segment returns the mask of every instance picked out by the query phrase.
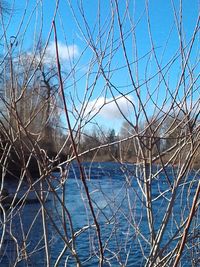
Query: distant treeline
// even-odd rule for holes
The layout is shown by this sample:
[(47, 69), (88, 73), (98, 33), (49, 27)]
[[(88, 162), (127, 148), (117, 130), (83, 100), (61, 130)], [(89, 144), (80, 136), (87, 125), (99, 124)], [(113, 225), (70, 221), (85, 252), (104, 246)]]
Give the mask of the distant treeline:
[[(95, 127), (91, 130), (83, 134), (80, 143), (80, 147), (79, 151), (83, 154), (83, 160), (97, 160), (102, 161), (115, 160), (123, 162), (125, 161), (138, 163), (143, 161), (162, 164), (168, 162), (171, 164), (177, 164), (185, 161), (187, 152), (192, 143), (198, 143), (198, 133), (196, 130), (200, 122), (192, 120), (188, 122), (184, 116), (171, 116), (166, 117), (163, 121), (150, 118), (148, 124), (142, 123), (137, 127), (125, 121), (122, 125), (120, 132), (116, 134), (114, 129), (104, 131), (99, 127)], [(199, 150), (197, 150), (192, 164), (196, 167), (199, 166), (200, 155)], [(176, 151), (178, 152), (176, 156)]]
[[(144, 161), (161, 164), (168, 162), (175, 165), (185, 161), (187, 152), (191, 145), (191, 142), (198, 142), (198, 133), (195, 131), (198, 121), (189, 124), (185, 122), (184, 118), (169, 117), (162, 123), (151, 118), (151, 122), (148, 125), (142, 124), (137, 128), (127, 122), (123, 123), (120, 131), (116, 134), (115, 129), (106, 130), (102, 127), (96, 126), (89, 130), (84, 132), (79, 136), (74, 135), (74, 139), (76, 143), (78, 153), (82, 161), (114, 161), (139, 163)], [(10, 125), (8, 129), (1, 128), (0, 139), (1, 172), (11, 173), (17, 176), (21, 175), (24, 170), (37, 175), (45, 170), (47, 174), (60, 162), (74, 157), (74, 153), (69, 134), (66, 134), (57, 127), (50, 125), (46, 126), (39, 130), (39, 136), (30, 131), (23, 129), (15, 129), (15, 127)], [(193, 162), (193, 167), (198, 167), (200, 158), (198, 149)], [(55, 163), (49, 165), (50, 161)], [(176, 158), (176, 151), (178, 151), (177, 156)]]

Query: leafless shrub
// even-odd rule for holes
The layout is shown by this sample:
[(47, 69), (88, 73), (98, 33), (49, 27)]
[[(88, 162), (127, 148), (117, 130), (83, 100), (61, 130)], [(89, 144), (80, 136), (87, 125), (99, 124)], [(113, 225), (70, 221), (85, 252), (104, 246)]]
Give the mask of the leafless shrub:
[[(0, 67), (0, 171), (1, 175), (0, 198), (1, 219), (0, 258), (2, 266), (17, 266), (21, 264), (28, 266), (112, 266), (184, 266), (184, 262), (191, 266), (198, 266), (200, 254), (199, 209), (200, 180), (199, 176), (200, 142), (199, 135), (200, 131), (199, 116), (200, 105), (199, 94), (199, 13), (187, 36), (184, 26), (184, 4), (181, 0), (178, 7), (174, 0), (169, 4), (173, 25), (163, 45), (162, 50), (157, 47), (152, 17), (151, 3), (146, 1), (140, 14), (132, 14), (139, 9), (136, 1), (112, 1), (94, 1), (94, 14), (90, 14), (85, 1), (56, 1), (51, 19), (46, 11), (48, 1), (37, 1), (33, 4), (28, 2), (18, 10), (14, 0), (8, 9), (4, 2), (0, 1), (1, 30), (1, 44), (3, 48)], [(106, 130), (98, 123), (98, 119), (107, 107), (115, 107), (116, 112), (124, 121), (120, 131)], [(60, 44), (61, 30), (66, 41), (69, 38), (62, 11), (63, 5), (74, 24), (75, 30), (82, 46), (80, 52), (75, 44)], [(15, 14), (20, 12), (20, 20), (17, 30), (11, 29)], [(44, 35), (43, 22), (49, 22), (48, 31)], [(140, 38), (148, 43), (143, 50)], [(66, 48), (63, 62), (62, 45)], [(176, 35), (177, 39), (172, 47), (171, 41)], [(95, 13), (95, 20), (90, 19)]]

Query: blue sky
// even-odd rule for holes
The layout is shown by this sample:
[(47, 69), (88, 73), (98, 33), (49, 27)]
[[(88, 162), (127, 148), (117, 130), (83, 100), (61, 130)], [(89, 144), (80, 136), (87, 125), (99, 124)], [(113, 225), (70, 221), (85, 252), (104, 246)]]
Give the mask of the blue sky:
[[(138, 108), (138, 100), (133, 87), (126, 67), (126, 63), (121, 45), (119, 37), (119, 31), (116, 17), (115, 17), (111, 36), (114, 41), (113, 48), (111, 37), (108, 41), (108, 46), (106, 50), (106, 55), (102, 62), (106, 74), (113, 86), (111, 89), (107, 86), (104, 78), (99, 75), (97, 81), (95, 81), (98, 69), (98, 65), (94, 58), (94, 53), (85, 40), (83, 34), (87, 34), (87, 30), (92, 33), (92, 38), (99, 52), (104, 46), (109, 33), (111, 20), (111, 3), (115, 7), (115, 1), (111, 1), (83, 0), (83, 5), (84, 15), (88, 24), (88, 29), (84, 26), (83, 19), (80, 13), (81, 7), (78, 8), (77, 1), (70, 1), (77, 19), (76, 23), (67, 0), (60, 0), (57, 14), (55, 19), (57, 28), (58, 37), (61, 61), (63, 70), (67, 73), (78, 62), (76, 69), (76, 73), (72, 73), (65, 82), (65, 92), (69, 105), (69, 109), (73, 109), (75, 115), (77, 119), (76, 108), (80, 111), (84, 100), (88, 103), (85, 107), (85, 119), (95, 115), (100, 110), (99, 115), (92, 120), (109, 128), (114, 128), (119, 131), (123, 119), (116, 105), (112, 100), (114, 95), (118, 100), (117, 101), (125, 115), (130, 121), (134, 123), (134, 117), (133, 106), (131, 102)], [(134, 1), (130, 0), (128, 9), (129, 14), (124, 20), (122, 29), (126, 35), (134, 25), (134, 30), (127, 37), (125, 44), (129, 61), (131, 64), (131, 68), (135, 76), (135, 83), (141, 86), (140, 91), (143, 102), (146, 103), (145, 107), (149, 115), (152, 115), (154, 111), (159, 112), (155, 108), (154, 103), (149, 98), (149, 93), (154, 91), (153, 100), (157, 101), (158, 105), (162, 105), (165, 98), (165, 86), (163, 82), (159, 82), (160, 76), (158, 75), (145, 84), (143, 82), (154, 75), (158, 70), (152, 51), (148, 28), (147, 11), (147, 3), (150, 20), (151, 30), (155, 51), (161, 66), (164, 67), (179, 49), (180, 42), (177, 32), (177, 27), (173, 7), (176, 11), (179, 18), (179, 13), (180, 1), (174, 1), (174, 8), (173, 1), (167, 0)], [(20, 32), (17, 38), (22, 46), (22, 50), (33, 51), (41, 32), (43, 44), (49, 35), (55, 10), (56, 1), (43, 0), (41, 6), (41, 1), (28, 1), (27, 8), (26, 1), (15, 1), (15, 11), (11, 20), (7, 33), (7, 38), (17, 35), (17, 30), (26, 6), (26, 8), (26, 12)], [(199, 0), (190, 1), (182, 0), (183, 18), (183, 32), (185, 40), (185, 47), (190, 42), (196, 23), (199, 11)], [(180, 58), (178, 57), (168, 71), (166, 67), (166, 78), (172, 94), (175, 91), (180, 73)], [(191, 66), (199, 57), (199, 43), (195, 42), (191, 55)], [(54, 56), (53, 34), (52, 32), (47, 50), (47, 57), (50, 58)], [(126, 9), (126, 1), (119, 1), (119, 12), (122, 19)], [(137, 57), (140, 59), (138, 63), (134, 63), (135, 59), (135, 47), (137, 47)], [(101, 28), (102, 38), (101, 43), (99, 40), (99, 28)], [(179, 97), (181, 102), (183, 95), (180, 87)], [(199, 73), (199, 65), (195, 68), (194, 73)], [(166, 105), (170, 106), (170, 97), (168, 96)], [(111, 56), (111, 47), (114, 49), (115, 53)], [(122, 94), (129, 93), (125, 99)], [(198, 90), (194, 97), (199, 97)], [(73, 104), (70, 99), (72, 95), (74, 102)], [(76, 122), (71, 115), (72, 123)], [(81, 29), (77, 26), (77, 21), (80, 25)], [(72, 108), (74, 103), (76, 109)], [(100, 17), (100, 24), (97, 23)], [(108, 104), (104, 105), (106, 100)], [(110, 77), (108, 74), (110, 70)]]

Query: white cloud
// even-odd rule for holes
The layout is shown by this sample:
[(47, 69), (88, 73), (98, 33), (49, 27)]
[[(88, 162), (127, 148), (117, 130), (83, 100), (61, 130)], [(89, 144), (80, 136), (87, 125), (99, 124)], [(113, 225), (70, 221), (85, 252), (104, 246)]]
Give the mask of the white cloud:
[[(56, 47), (54, 42), (50, 42), (45, 51), (43, 49), (41, 53), (35, 53), (29, 52), (22, 54), (20, 54), (18, 58), (15, 58), (16, 63), (21, 64), (21, 66), (26, 66), (32, 64), (33, 64), (34, 61), (36, 65), (40, 62), (42, 61), (42, 63), (52, 66), (56, 65)], [(58, 42), (58, 47), (59, 59), (61, 63), (61, 64), (65, 64), (69, 63), (70, 59), (74, 59), (78, 57), (80, 54), (78, 46), (74, 44), (72, 45), (68, 45), (68, 46), (63, 43), (59, 41)]]
[(123, 116), (127, 116), (133, 111), (133, 107), (132, 103), (134, 103), (133, 97), (131, 96), (125, 96), (127, 97), (121, 96), (117, 96), (115, 97), (116, 101), (116, 103), (113, 98), (107, 98), (101, 97), (97, 99), (90, 101), (86, 109), (86, 114), (90, 114), (90, 118), (91, 117), (98, 113), (98, 115), (106, 119), (122, 119), (123, 117), (121, 113), (121, 112), (125, 115)]
[[(59, 58), (62, 63), (66, 63), (67, 62), (71, 59), (76, 58), (79, 56), (79, 51), (78, 46), (74, 44), (72, 45), (68, 45), (68, 46), (63, 43), (59, 41), (58, 42), (58, 48)], [(44, 57), (43, 61), (48, 64), (55, 64), (56, 58), (56, 49), (55, 42), (50, 42), (45, 51)]]

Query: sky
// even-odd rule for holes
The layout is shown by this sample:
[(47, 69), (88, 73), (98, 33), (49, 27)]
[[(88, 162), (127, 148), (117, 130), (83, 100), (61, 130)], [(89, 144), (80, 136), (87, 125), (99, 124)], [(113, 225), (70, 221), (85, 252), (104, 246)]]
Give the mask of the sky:
[[(57, 31), (59, 53), (64, 79), (65, 93), (73, 126), (80, 118), (83, 118), (82, 124), (87, 123), (86, 127), (92, 127), (93, 123), (98, 123), (108, 128), (113, 128), (118, 132), (125, 117), (131, 122), (135, 121), (135, 110), (139, 112), (138, 97), (129, 75), (125, 56), (123, 52), (117, 16), (115, 1), (103, 0), (105, 1), (89, 0), (77, 1), (69, 1), (63, 0), (57, 1), (43, 0), (27, 1), (8, 1), (10, 6), (14, 5), (13, 16), (5, 18), (4, 22), (7, 27), (6, 35), (8, 43), (11, 36), (17, 36), (18, 45), (15, 51), (25, 51), (30, 54), (34, 54), (36, 49), (39, 45), (43, 47), (47, 44), (46, 51), (44, 57), (44, 63), (48, 65), (55, 65), (55, 49), (54, 34), (52, 30), (52, 20), (55, 19)], [(165, 85), (160, 79), (160, 75), (155, 75), (158, 71), (152, 49), (152, 45), (148, 27), (150, 24), (154, 50), (161, 66), (166, 68), (166, 79), (172, 95), (175, 91), (180, 75), (180, 55), (168, 69), (167, 65), (175, 55), (179, 55), (180, 41), (177, 29), (176, 13), (178, 21), (180, 16), (179, 9), (182, 2), (182, 17), (183, 24), (184, 46), (188, 47), (194, 30), (199, 12), (199, 0), (187, 1), (154, 0), (146, 1), (142, 0), (136, 1), (130, 0), (128, 8), (125, 1), (119, 1), (119, 12), (122, 25), (122, 30), (126, 37), (124, 43), (136, 86), (140, 87), (140, 95), (148, 114), (152, 116), (158, 112), (155, 103), (161, 106), (165, 102), (165, 108), (170, 107), (170, 96), (166, 96)], [(198, 73), (200, 69), (198, 64), (199, 54), (199, 42), (196, 42), (191, 53), (190, 64), (195, 66), (194, 72)], [(179, 99), (183, 98), (184, 90), (180, 86)], [(193, 98), (199, 97), (198, 87)], [(102, 52), (106, 53), (102, 60)], [(100, 66), (105, 72), (100, 71)], [(55, 9), (57, 3), (59, 9)], [(92, 47), (96, 47), (96, 52)], [(96, 54), (99, 57), (97, 61)], [(54, 18), (55, 11), (57, 12)]]

